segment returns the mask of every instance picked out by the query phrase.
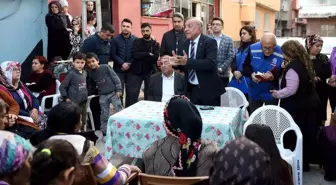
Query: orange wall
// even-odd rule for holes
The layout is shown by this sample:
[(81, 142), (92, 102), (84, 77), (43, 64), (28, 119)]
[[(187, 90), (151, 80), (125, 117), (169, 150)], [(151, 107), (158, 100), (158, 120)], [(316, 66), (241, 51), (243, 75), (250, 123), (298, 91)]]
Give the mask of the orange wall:
[[(244, 0), (242, 5), (240, 5), (231, 0), (222, 0), (222, 12), (224, 23), (225, 21), (224, 34), (230, 36), (235, 42), (240, 40), (239, 32), (240, 28), (246, 24), (253, 25), (255, 21), (256, 15), (256, 10), (259, 10), (260, 12), (259, 28), (257, 30), (257, 40), (263, 35), (264, 31), (264, 15), (265, 13), (269, 14), (269, 18), (270, 22), (269, 29), (270, 32), (274, 32), (275, 22), (275, 17), (276, 11), (280, 10), (280, 0)], [(250, 22), (244, 22), (248, 20)]]

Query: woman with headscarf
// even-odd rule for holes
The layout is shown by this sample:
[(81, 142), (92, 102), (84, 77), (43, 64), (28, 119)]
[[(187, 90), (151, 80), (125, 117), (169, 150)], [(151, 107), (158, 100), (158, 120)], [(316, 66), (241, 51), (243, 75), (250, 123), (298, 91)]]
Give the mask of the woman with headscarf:
[(15, 124), (10, 127), (5, 128), (8, 130), (16, 133), (25, 138), (28, 138), (38, 130), (40, 129), (38, 124), (42, 123), (42, 115), (39, 111), (39, 103), (37, 99), (29, 90), (20, 80), (21, 72), (21, 64), (17, 62), (13, 61), (6, 61), (0, 64), (0, 69), (1, 67), (0, 74), (0, 90), (7, 93), (10, 96), (17, 102), (20, 108), (18, 118)]
[(272, 130), (269, 126), (262, 124), (252, 124), (248, 126), (247, 127), (244, 135), (248, 139), (249, 139), (257, 144), (269, 155), (270, 159), (270, 164), (273, 172), (270, 176), (271, 179), (272, 177), (273, 185), (293, 185), (293, 180), (291, 172), (291, 166), (284, 160), (281, 157), (279, 150), (275, 141), (274, 135)]
[[(281, 48), (283, 53), (283, 73), (280, 82), (280, 90), (272, 90), (272, 96), (276, 98), (280, 99), (280, 106), (286, 110), (293, 118), (296, 124), (300, 127), (303, 137), (303, 171), (309, 171), (309, 165), (310, 159), (313, 159), (313, 143), (316, 142), (318, 126), (317, 112), (318, 110), (319, 99), (314, 89), (315, 83), (314, 79), (315, 77), (313, 68), (313, 64), (308, 54), (303, 46), (296, 40), (289, 40), (283, 44)], [(295, 139), (292, 140), (294, 146)]]
[(264, 150), (255, 143), (244, 137), (242, 137), (229, 142), (226, 144), (224, 148), (220, 150), (216, 156), (214, 161), (214, 165), (210, 171), (210, 176), (209, 180), (211, 185), (273, 185), (271, 178), (271, 173), (272, 173), (269, 156), (264, 152)]
[(0, 131), (0, 171), (0, 185), (19, 185), (28, 184), (31, 172), (31, 169), (29, 159), (29, 154), (31, 150), (31, 145), (28, 141), (21, 137), (13, 133), (5, 131)]
[(49, 3), (49, 12), (46, 16), (46, 24), (48, 28), (48, 51), (47, 55), (49, 63), (57, 56), (61, 56), (63, 60), (67, 59), (70, 53), (71, 49), (69, 34), (72, 30), (70, 29), (71, 27), (70, 23), (65, 14), (62, 13), (62, 8), (59, 2), (57, 1), (53, 1)]
[(306, 44), (306, 48), (311, 59), (313, 63), (313, 68), (315, 72), (315, 75), (314, 79), (316, 86), (316, 91), (320, 99), (320, 106), (318, 111), (319, 113), (319, 120), (322, 125), (324, 125), (326, 120), (327, 120), (327, 109), (328, 99), (330, 88), (328, 84), (327, 83), (327, 79), (331, 76), (331, 72), (329, 59), (327, 55), (321, 53), (321, 52), (323, 45), (323, 41), (321, 37), (318, 35), (314, 34), (306, 37), (305, 44)]
[(66, 140), (72, 144), (78, 152), (83, 158), (83, 164), (91, 164), (93, 174), (95, 175), (98, 183), (102, 185), (118, 185), (125, 184), (127, 180), (131, 173), (136, 172), (141, 172), (138, 167), (125, 164), (118, 168), (118, 169), (106, 159), (102, 153), (96, 148), (94, 142), (88, 137), (89, 133), (93, 139), (94, 132), (80, 133), (79, 132), (82, 126), (81, 119), (81, 110), (75, 103), (71, 102), (62, 102), (52, 108), (48, 114), (47, 127), (46, 129), (36, 133), (36, 134), (31, 137), (30, 141), (32, 145), (37, 146), (41, 143), (47, 140), (58, 139), (62, 139)]
[(164, 110), (164, 121), (163, 125), (167, 133), (166, 137), (155, 142), (145, 151), (143, 156), (145, 167), (145, 172), (148, 174), (167, 176), (192, 177), (195, 176), (209, 176), (209, 170), (212, 164), (214, 156), (218, 150), (216, 143), (207, 141), (201, 139), (202, 127), (202, 119), (198, 110), (185, 96), (174, 96), (167, 103)]

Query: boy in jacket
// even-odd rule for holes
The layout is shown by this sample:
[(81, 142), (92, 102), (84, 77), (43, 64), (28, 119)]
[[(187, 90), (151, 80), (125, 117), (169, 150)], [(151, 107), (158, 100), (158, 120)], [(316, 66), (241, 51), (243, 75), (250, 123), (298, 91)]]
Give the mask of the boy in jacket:
[(123, 108), (121, 102), (120, 97), (122, 94), (122, 88), (120, 80), (118, 76), (110, 66), (106, 64), (99, 64), (99, 60), (97, 55), (93, 53), (87, 53), (86, 59), (87, 65), (91, 71), (88, 71), (89, 88), (98, 88), (99, 99), (99, 103), (101, 108), (101, 116), (100, 114), (101, 122), (101, 130), (104, 136), (106, 135), (107, 127), (107, 123), (109, 115), (110, 109), (110, 103), (114, 106), (116, 112), (120, 112)]
[(72, 62), (73, 67), (70, 71), (66, 77), (62, 82), (60, 86), (60, 93), (63, 99), (64, 100), (68, 102), (72, 101), (73, 102), (77, 104), (81, 109), (82, 115), (82, 125), (86, 125), (86, 103), (88, 96), (87, 84), (86, 83), (87, 73), (84, 69), (85, 63), (85, 54), (84, 54), (80, 52), (75, 52), (73, 56), (73, 64)]

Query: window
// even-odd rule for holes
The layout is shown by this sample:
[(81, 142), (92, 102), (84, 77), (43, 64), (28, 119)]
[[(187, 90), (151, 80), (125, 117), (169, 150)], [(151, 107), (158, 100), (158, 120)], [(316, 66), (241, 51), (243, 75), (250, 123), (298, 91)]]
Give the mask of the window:
[(258, 30), (260, 25), (260, 11), (258, 10), (256, 10), (255, 22), (254, 25), (256, 30)]
[(141, 0), (142, 17), (143, 16), (162, 17), (169, 17), (170, 13), (172, 13), (173, 12), (170, 0)]
[(265, 13), (264, 16), (264, 29), (263, 27), (264, 31), (265, 32), (269, 32), (270, 30), (269, 31), (270, 23), (270, 18), (269, 14)]
[(320, 34), (323, 37), (336, 37), (336, 25), (321, 25)]

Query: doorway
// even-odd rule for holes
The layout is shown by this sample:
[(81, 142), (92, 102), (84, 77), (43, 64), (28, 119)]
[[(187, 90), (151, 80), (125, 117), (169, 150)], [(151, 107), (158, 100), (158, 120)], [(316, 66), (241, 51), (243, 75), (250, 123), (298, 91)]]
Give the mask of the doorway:
[(102, 23), (104, 26), (104, 23), (108, 23), (112, 24), (113, 17), (112, 16), (112, 0), (101, 0), (101, 5), (102, 19)]

